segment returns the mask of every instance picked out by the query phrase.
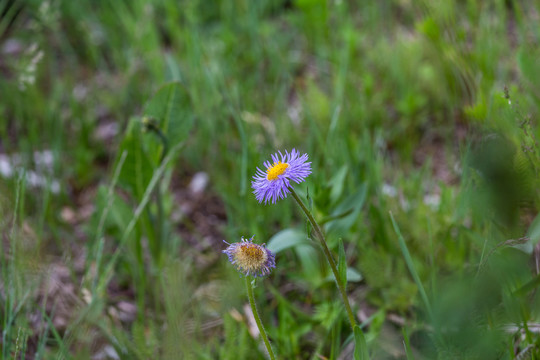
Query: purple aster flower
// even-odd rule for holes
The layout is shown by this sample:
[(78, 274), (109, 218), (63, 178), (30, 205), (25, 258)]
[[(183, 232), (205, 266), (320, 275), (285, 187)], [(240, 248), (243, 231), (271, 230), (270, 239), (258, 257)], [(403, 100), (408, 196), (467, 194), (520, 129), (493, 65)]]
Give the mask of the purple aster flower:
[(242, 237), (241, 242), (229, 244), (225, 240), (224, 242), (229, 245), (226, 250), (221, 251), (228, 255), (229, 260), (237, 269), (239, 271), (246, 275), (258, 276), (262, 277), (268, 275), (275, 266), (275, 255), (263, 245), (259, 245), (252, 242), (253, 237), (249, 240), (247, 240)]
[(271, 155), (273, 163), (269, 161), (264, 161), (265, 171), (258, 168), (252, 182), (253, 191), (259, 203), (271, 201), (273, 204), (279, 199), (285, 198), (290, 192), (289, 187), (291, 182), (300, 183), (304, 181), (306, 177), (311, 174), (311, 162), (307, 162), (308, 158), (307, 154), (300, 155), (298, 151), (294, 149), (290, 152), (285, 151), (285, 156), (281, 152)]

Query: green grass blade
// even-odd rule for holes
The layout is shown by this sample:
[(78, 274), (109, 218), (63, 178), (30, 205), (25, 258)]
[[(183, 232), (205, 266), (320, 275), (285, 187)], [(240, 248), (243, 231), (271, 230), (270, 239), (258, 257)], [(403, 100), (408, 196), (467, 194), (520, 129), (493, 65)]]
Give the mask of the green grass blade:
[(392, 212), (389, 212), (394, 229), (398, 237), (399, 245), (408, 268), (417, 286), (425, 306), (427, 311), (430, 318), (432, 318), (432, 311), (430, 303), (422, 283), (418, 274), (414, 266), (413, 261), (404, 239), (396, 222), (393, 216)]
[(409, 338), (408, 332), (406, 327), (402, 327), (402, 332), (404, 340), (404, 346), (406, 354), (407, 360), (414, 360), (414, 356), (413, 356)]
[(165, 171), (169, 163), (176, 155), (183, 145), (185, 143), (180, 143), (173, 147), (160, 166), (155, 172), (150, 182), (147, 187), (143, 197), (140, 203), (136, 209), (133, 217), (123, 234), (117, 249), (116, 250), (105, 268), (103, 273), (103, 277), (100, 279), (100, 283), (98, 287), (98, 293), (102, 293), (108, 281), (110, 275), (122, 249), (134, 228), (137, 222), (149, 201), (155, 187)]

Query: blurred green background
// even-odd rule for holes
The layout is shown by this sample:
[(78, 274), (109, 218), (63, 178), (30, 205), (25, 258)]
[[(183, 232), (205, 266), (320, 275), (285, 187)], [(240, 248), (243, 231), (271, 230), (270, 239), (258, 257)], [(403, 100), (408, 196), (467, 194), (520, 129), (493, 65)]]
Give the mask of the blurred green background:
[(253, 236), (277, 252), (277, 269), (256, 287), (257, 303), (275, 350), (280, 359), (351, 359), (354, 345), (338, 293), (318, 245), (310, 240), (310, 227), (291, 198), (272, 205), (259, 205), (251, 192), (251, 178), (274, 151), (295, 149), (309, 154), (314, 173), (297, 189), (324, 227), (335, 255), (341, 238), (348, 264), (348, 294), (373, 359), (536, 359), (540, 358), (539, 267), (538, 173), (540, 166), (537, 124), (540, 94), (540, 7), (536, 1), (380, 1), (313, 0), (143, 1), (0, 0), (0, 219), (1, 241), (0, 318), (2, 358), (41, 359), (263, 359), (265, 353), (259, 342), (241, 279), (222, 253), (225, 243)]

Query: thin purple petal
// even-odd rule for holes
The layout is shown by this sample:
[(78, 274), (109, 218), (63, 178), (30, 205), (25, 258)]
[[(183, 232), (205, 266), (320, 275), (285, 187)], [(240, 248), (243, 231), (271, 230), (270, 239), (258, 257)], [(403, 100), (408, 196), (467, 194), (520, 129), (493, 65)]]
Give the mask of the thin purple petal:
[[(263, 164), (267, 170), (257, 169), (252, 179), (252, 187), (256, 198), (259, 203), (266, 203), (270, 202), (273, 204), (279, 200), (285, 198), (290, 192), (289, 188), (291, 185), (290, 180), (297, 184), (304, 181), (311, 173), (311, 162), (308, 162), (308, 154), (301, 155), (295, 148), (291, 152), (285, 151), (285, 154), (279, 152), (271, 155), (272, 163), (266, 160)], [(268, 169), (280, 162), (289, 164), (284, 173), (280, 175), (274, 180), (268, 180), (267, 175)]]

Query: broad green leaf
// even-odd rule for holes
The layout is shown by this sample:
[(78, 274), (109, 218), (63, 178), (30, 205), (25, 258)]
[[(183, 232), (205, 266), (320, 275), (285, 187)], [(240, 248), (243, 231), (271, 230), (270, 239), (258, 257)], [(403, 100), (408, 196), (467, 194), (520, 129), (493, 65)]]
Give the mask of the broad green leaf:
[(359, 186), (356, 192), (344, 199), (334, 210), (330, 216), (337, 216), (348, 212), (346, 211), (352, 210), (348, 215), (341, 217), (335, 219), (327, 222), (326, 227), (327, 232), (335, 232), (342, 234), (349, 230), (358, 217), (366, 199), (367, 191), (367, 186), (365, 182)]
[(366, 342), (365, 337), (361, 329), (358, 325), (354, 325), (354, 337), (355, 345), (354, 356), (354, 360), (367, 360), (369, 359), (369, 355)]
[[(191, 109), (191, 100), (188, 92), (183, 85), (177, 82), (172, 82), (161, 87), (147, 104), (144, 111), (144, 116), (154, 119), (157, 123), (160, 130), (167, 139), (169, 148), (170, 148), (186, 139), (193, 125), (194, 119), (194, 115)], [(158, 159), (161, 155), (160, 151), (151, 150), (152, 158)]]
[(289, 248), (304, 244), (311, 244), (311, 241), (309, 241), (304, 232), (300, 231), (296, 229), (286, 229), (281, 231), (276, 234), (268, 241), (267, 248), (271, 251), (277, 254), (282, 251)]
[(321, 267), (321, 260), (317, 249), (312, 246), (312, 242), (307, 244), (303, 244), (295, 247), (295, 252), (299, 259), (303, 274), (304, 279), (316, 287), (320, 285), (323, 279), (323, 275)]
[(343, 192), (346, 177), (348, 170), (348, 166), (344, 165), (336, 172), (329, 182), (330, 188), (331, 188), (330, 193), (330, 198), (332, 202), (338, 201)]
[[(133, 209), (119, 196), (115, 193), (113, 193), (113, 200), (107, 216), (105, 220), (105, 228), (107, 229), (114, 228), (121, 233), (122, 230), (126, 228), (133, 215)], [(97, 197), (96, 201), (97, 205), (97, 209), (96, 214), (101, 214), (110, 200), (108, 197), (108, 189), (104, 186), (100, 186), (97, 193)], [(99, 216), (96, 216), (94, 222), (97, 224), (99, 220)]]
[[(123, 139), (120, 144), (118, 153), (120, 157), (124, 150), (128, 153), (118, 180), (119, 184), (129, 189), (136, 198), (140, 200), (152, 176), (154, 169), (144, 149), (142, 141), (142, 128), (139, 119), (132, 118), (129, 122), (126, 132)], [(119, 156), (116, 161), (118, 163)]]

